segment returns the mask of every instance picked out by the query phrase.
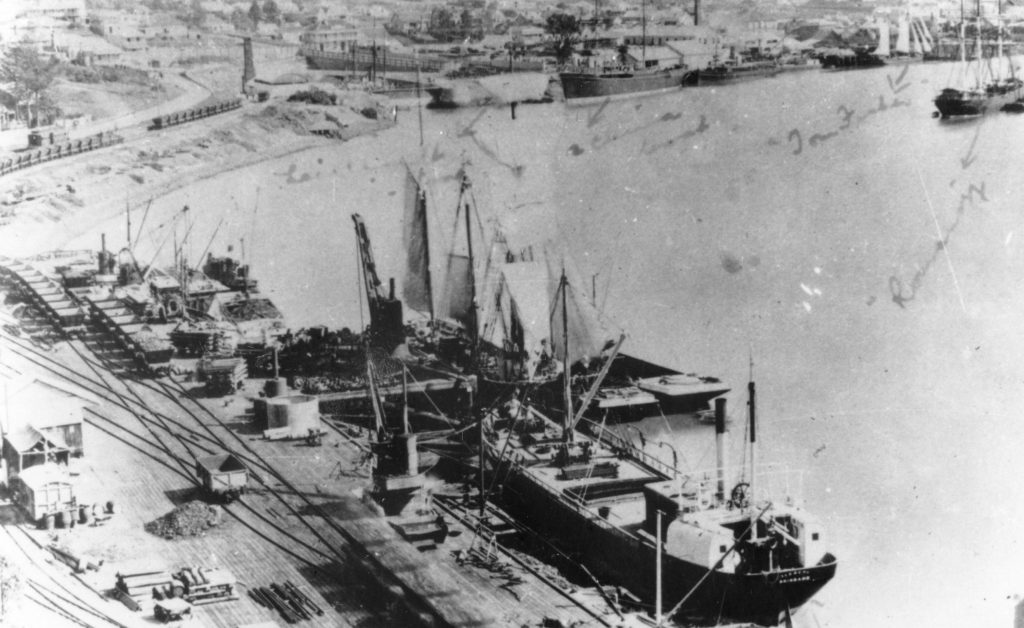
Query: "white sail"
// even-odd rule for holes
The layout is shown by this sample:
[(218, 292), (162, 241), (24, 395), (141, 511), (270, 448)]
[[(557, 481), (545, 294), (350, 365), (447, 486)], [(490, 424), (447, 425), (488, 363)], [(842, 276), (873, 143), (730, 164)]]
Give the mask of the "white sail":
[(403, 285), (403, 300), (406, 306), (414, 310), (425, 313), (433, 313), (428, 229), (427, 203), (425, 194), (411, 170), (407, 167), (405, 190), (405, 211), (403, 225), (403, 235), (406, 257), (406, 269)]
[(881, 57), (889, 57), (891, 53), (890, 46), (890, 26), (887, 20), (878, 21), (879, 39), (879, 45), (874, 51), (874, 55)]
[(904, 16), (900, 16), (897, 26), (897, 39), (894, 52), (905, 55), (910, 53), (910, 31), (909, 24)]
[[(570, 365), (582, 360), (594, 360), (599, 358), (605, 350), (613, 346), (621, 334), (621, 330), (598, 311), (581, 288), (582, 284), (575, 269), (564, 258), (548, 254), (547, 258), (552, 304), (551, 319), (552, 347), (558, 360), (562, 358), (568, 334), (569, 359)], [(568, 319), (568, 330), (563, 329), (562, 320), (563, 312)], [(566, 277), (565, 288), (561, 289), (560, 285), (563, 272)]]

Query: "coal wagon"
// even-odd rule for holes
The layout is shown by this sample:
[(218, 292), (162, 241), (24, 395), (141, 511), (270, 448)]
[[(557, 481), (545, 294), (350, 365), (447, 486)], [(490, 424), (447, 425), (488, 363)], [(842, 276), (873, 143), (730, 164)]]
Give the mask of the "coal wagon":
[(197, 460), (196, 471), (202, 485), (203, 490), (209, 498), (227, 502), (237, 499), (244, 494), (248, 480), (248, 471), (245, 465), (233, 455), (225, 453), (202, 457)]

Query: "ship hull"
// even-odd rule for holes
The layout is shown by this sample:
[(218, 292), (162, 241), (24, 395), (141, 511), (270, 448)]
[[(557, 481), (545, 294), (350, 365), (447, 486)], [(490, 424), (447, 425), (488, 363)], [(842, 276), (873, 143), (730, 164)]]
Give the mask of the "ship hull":
[(446, 61), (437, 57), (421, 56), (404, 53), (386, 52), (366, 48), (350, 52), (318, 51), (308, 51), (303, 54), (308, 68), (317, 70), (362, 72), (374, 69), (379, 72), (414, 72), (418, 70), (425, 72), (437, 72), (442, 70)]
[(887, 66), (886, 60), (879, 56), (869, 53), (859, 52), (853, 55), (836, 55), (838, 54), (825, 55), (820, 58), (822, 69), (829, 70), (845, 70), (866, 69)]
[(582, 72), (564, 72), (559, 74), (565, 99), (571, 100), (637, 95), (672, 90), (681, 88), (693, 72), (685, 68), (674, 68), (653, 72), (625, 72), (617, 74), (594, 74)]
[[(652, 542), (615, 526), (602, 518), (546, 491), (521, 469), (503, 467), (500, 471), (502, 477), (508, 474), (501, 491), (501, 501), (508, 510), (587, 568), (603, 583), (622, 586), (648, 604), (656, 597), (655, 548)], [(663, 606), (665, 611), (672, 609), (690, 594), (676, 615), (698, 618), (727, 617), (736, 621), (749, 621), (764, 625), (778, 625), (785, 613), (794, 611), (806, 602), (834, 576), (837, 562), (829, 553), (815, 566), (774, 571), (769, 574), (738, 574), (721, 571), (709, 571), (706, 567), (662, 553), (662, 574)]]
[(704, 85), (713, 84), (725, 84), (775, 76), (781, 71), (780, 66), (774, 64), (754, 67), (719, 67), (702, 70), (698, 70), (696, 74), (698, 84)]

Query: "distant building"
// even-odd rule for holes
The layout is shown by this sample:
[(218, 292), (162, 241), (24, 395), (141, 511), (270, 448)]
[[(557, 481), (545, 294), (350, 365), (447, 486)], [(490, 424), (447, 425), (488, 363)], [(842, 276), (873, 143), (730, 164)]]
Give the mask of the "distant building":
[(347, 25), (337, 26), (330, 26), (326, 24), (321, 24), (306, 31), (300, 35), (301, 48), (305, 50), (321, 52), (333, 51), (338, 52), (350, 52), (360, 39), (359, 31), (353, 27)]
[(3, 4), (8, 5), (8, 9), (12, 10), (16, 18), (32, 19), (46, 17), (74, 24), (81, 24), (85, 22), (86, 16), (85, 0), (3, 0)]

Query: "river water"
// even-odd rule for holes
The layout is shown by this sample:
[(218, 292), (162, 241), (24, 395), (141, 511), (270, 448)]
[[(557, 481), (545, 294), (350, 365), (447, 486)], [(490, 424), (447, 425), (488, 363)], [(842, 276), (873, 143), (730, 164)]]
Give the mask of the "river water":
[[(628, 331), (627, 352), (729, 381), (732, 415), (742, 415), (751, 360), (759, 394), (759, 458), (804, 468), (806, 506), (822, 518), (841, 566), (835, 579), (796, 618), (797, 626), (1008, 626), (1024, 583), (1019, 570), (1024, 552), (1018, 533), (1022, 513), (1024, 357), (1024, 186), (1017, 183), (1024, 159), (1024, 118), (1003, 114), (951, 125), (931, 118), (931, 100), (954, 72), (952, 64), (894, 66), (842, 73), (803, 72), (747, 83), (588, 106), (521, 105), (514, 120), (508, 107), (423, 113), (423, 145), (416, 109), (401, 110), (397, 128), (205, 180), (156, 201), (154, 211), (166, 214), (188, 203), (199, 234), (210, 234), (222, 215), (229, 217), (212, 251), (243, 239), (255, 274), (292, 324), (361, 325), (351, 213), (365, 217), (382, 277), (401, 276), (401, 211), (405, 163), (431, 183), (436, 208), (454, 208), (458, 168), (471, 171), (477, 204), (490, 229), (496, 220), (515, 245), (550, 239), (565, 243), (584, 277), (592, 278), (598, 304)], [(94, 246), (94, 236), (61, 244)]]

